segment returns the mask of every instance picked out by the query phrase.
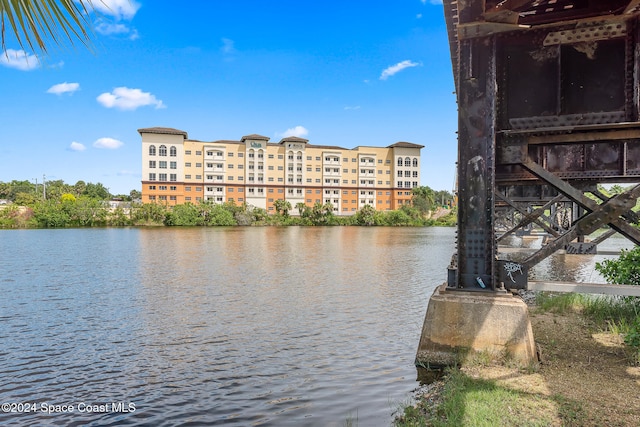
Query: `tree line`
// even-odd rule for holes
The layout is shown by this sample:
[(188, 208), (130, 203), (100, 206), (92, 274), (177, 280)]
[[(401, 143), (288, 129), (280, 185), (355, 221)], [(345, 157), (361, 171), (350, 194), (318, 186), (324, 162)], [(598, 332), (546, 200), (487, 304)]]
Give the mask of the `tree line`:
[(245, 204), (230, 202), (219, 204), (207, 201), (170, 206), (154, 203), (139, 203), (139, 193), (135, 189), (128, 195), (121, 195), (117, 198), (126, 203), (110, 203), (111, 196), (106, 188), (101, 184), (79, 182), (74, 185), (68, 185), (60, 181), (47, 182), (46, 197), (43, 189), (27, 181), (14, 181), (10, 183), (0, 183), (0, 199), (9, 200), (10, 204), (0, 207), (0, 228), (51, 228), (74, 227), (158, 225), (172, 226), (324, 225), (403, 226), (455, 225), (456, 215), (453, 211), (436, 220), (430, 218), (430, 213), (440, 205), (442, 200), (454, 200), (451, 195), (433, 191), (428, 187), (414, 188), (411, 202), (394, 211), (377, 211), (368, 204), (351, 216), (336, 215), (330, 203), (310, 205), (299, 203), (295, 206), (300, 215), (291, 215), (292, 207), (289, 201), (282, 199), (274, 201), (275, 213), (271, 214), (265, 209)]

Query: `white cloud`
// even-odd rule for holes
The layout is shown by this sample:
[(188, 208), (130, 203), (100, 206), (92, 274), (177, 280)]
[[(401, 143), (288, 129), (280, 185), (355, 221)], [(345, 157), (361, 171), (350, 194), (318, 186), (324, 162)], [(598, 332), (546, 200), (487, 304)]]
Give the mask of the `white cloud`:
[(131, 20), (134, 17), (141, 5), (134, 0), (100, 0), (92, 2), (93, 5), (96, 10), (104, 14), (112, 16), (118, 20), (123, 19)]
[(69, 83), (65, 82), (58, 84), (54, 85), (47, 90), (47, 94), (48, 93), (59, 95), (66, 93), (72, 94), (73, 92), (78, 91), (80, 86), (79, 83)]
[(127, 38), (131, 40), (135, 40), (139, 38), (139, 34), (137, 30), (126, 25), (121, 23), (113, 23), (102, 20), (97, 22), (95, 26), (96, 31), (101, 34), (110, 36), (111, 35), (120, 35), (127, 36)]
[(40, 63), (37, 57), (22, 50), (7, 49), (0, 55), (0, 65), (25, 71), (32, 70), (39, 67)]
[(308, 131), (305, 127), (301, 126), (295, 126), (294, 128), (290, 128), (280, 134), (280, 136), (285, 137), (293, 136), (298, 137), (302, 137), (308, 135)]
[(69, 148), (70, 150), (75, 151), (85, 151), (86, 149), (85, 145), (84, 144), (73, 141), (70, 145)]
[(96, 148), (107, 149), (117, 149), (123, 145), (124, 145), (124, 143), (118, 140), (112, 138), (104, 137), (105, 138), (100, 138), (94, 142), (93, 146)]
[(389, 77), (394, 75), (399, 72), (407, 68), (412, 67), (419, 66), (420, 64), (413, 62), (409, 60), (406, 60), (401, 62), (394, 65), (388, 67), (381, 73), (380, 80), (385, 80)]
[(228, 54), (232, 54), (236, 52), (236, 51), (233, 40), (226, 38), (222, 38), (222, 41), (223, 45), (221, 49), (223, 53)]
[(156, 109), (165, 108), (163, 102), (150, 93), (141, 91), (140, 89), (133, 89), (125, 87), (119, 87), (114, 89), (112, 93), (103, 93), (96, 98), (98, 102), (107, 108), (117, 108), (123, 110), (134, 110), (142, 106), (153, 105)]
[(422, 18), (422, 14), (420, 13), (416, 15), (417, 20), (418, 19), (421, 19)]
[(422, 0), (420, 1), (424, 4), (430, 3), (428, 4), (437, 5), (442, 5), (443, 3), (443, 1), (441, 0)]

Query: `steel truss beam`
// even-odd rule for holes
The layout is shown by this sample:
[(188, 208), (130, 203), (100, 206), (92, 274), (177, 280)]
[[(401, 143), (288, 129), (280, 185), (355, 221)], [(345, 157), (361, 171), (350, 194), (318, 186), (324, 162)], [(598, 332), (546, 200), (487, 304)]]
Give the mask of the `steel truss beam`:
[[(556, 1), (518, 0), (444, 0), (458, 104), (458, 167), (459, 199), (456, 274), (449, 274), (448, 285), (450, 289), (499, 291), (503, 270), (513, 272), (515, 267), (497, 261), (497, 242), (495, 231), (497, 204), (509, 206), (521, 213), (520, 227), (534, 222), (555, 236), (555, 240), (528, 258), (523, 267), (534, 265), (555, 251), (605, 225), (640, 245), (640, 232), (630, 224), (639, 218), (631, 210), (640, 194), (640, 185), (609, 199), (595, 190), (598, 183), (640, 182), (640, 59), (640, 0), (560, 0)], [(543, 212), (561, 197), (547, 191), (545, 201), (529, 202), (538, 207), (530, 212), (509, 196), (495, 191), (496, 186), (521, 185), (548, 185), (584, 210), (564, 234)], [(589, 191), (602, 200), (600, 204), (586, 196)]]

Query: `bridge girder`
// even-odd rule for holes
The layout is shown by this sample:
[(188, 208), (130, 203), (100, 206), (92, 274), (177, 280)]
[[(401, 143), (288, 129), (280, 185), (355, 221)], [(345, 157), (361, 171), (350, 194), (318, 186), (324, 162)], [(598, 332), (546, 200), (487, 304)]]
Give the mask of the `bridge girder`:
[[(629, 224), (638, 218), (630, 209), (640, 195), (639, 186), (611, 199), (597, 193), (597, 183), (640, 183), (640, 24), (640, 0), (534, 0), (506, 0), (466, 1), (444, 0), (444, 7), (449, 36), (459, 114), (458, 168), (459, 198), (458, 244), (455, 274), (449, 274), (449, 289), (501, 291), (505, 264), (497, 259), (496, 215), (506, 206), (520, 213), (522, 224), (534, 222), (557, 234), (555, 240), (525, 261), (525, 268), (533, 265), (580, 236), (607, 224), (636, 243), (640, 244), (640, 233)], [(550, 200), (576, 203), (584, 210), (566, 231), (543, 216)], [(585, 196), (589, 192), (601, 198), (600, 204)], [(516, 202), (518, 191), (522, 201)], [(520, 203), (528, 200), (529, 207)]]

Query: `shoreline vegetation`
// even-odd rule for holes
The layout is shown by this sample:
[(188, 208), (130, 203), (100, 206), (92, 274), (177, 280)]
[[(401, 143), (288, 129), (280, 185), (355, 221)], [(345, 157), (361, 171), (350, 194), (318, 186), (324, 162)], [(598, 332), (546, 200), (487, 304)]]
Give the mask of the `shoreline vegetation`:
[[(414, 393), (413, 401), (399, 407), (393, 423), (396, 427), (419, 426), (604, 426), (640, 426), (640, 298), (634, 297), (585, 295), (577, 294), (536, 293), (525, 291), (520, 295), (530, 307), (530, 318), (540, 358), (540, 362), (530, 366), (519, 366), (505, 355), (476, 354), (459, 365), (446, 369), (443, 376), (430, 384), (422, 384)], [(596, 264), (596, 268), (609, 283), (626, 283), (630, 285), (640, 285), (640, 246), (630, 250), (623, 250), (619, 258)]]
[[(48, 182), (46, 187), (25, 181), (14, 181), (10, 183), (0, 183), (0, 229), (128, 226), (356, 226), (455, 226), (457, 221), (457, 210), (448, 206), (452, 204), (453, 196), (445, 191), (434, 191), (426, 186), (413, 188), (411, 203), (403, 205), (397, 210), (379, 211), (370, 205), (366, 205), (352, 215), (337, 215), (330, 203), (315, 203), (313, 207), (301, 202), (292, 207), (289, 201), (282, 199), (274, 200), (272, 212), (246, 204), (237, 204), (231, 201), (220, 204), (208, 201), (170, 206), (154, 203), (140, 203), (141, 193), (134, 189), (129, 195), (112, 196), (102, 184), (94, 184), (81, 181), (72, 186), (59, 181)], [(294, 208), (297, 215), (290, 214)], [(435, 204), (438, 199), (442, 205)]]

